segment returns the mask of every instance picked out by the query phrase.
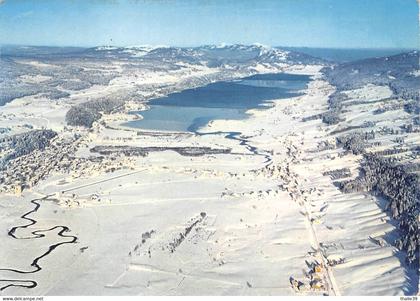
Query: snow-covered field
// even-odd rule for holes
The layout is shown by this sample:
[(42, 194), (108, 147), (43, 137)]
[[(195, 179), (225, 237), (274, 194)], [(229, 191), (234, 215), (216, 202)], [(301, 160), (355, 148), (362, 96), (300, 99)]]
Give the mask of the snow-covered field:
[[(47, 199), (39, 201), (40, 209), (26, 217), (37, 221), (34, 225), (15, 231), (19, 237), (29, 236), (32, 231), (64, 225), (71, 230), (66, 235), (77, 236), (77, 243), (60, 245), (49, 255), (39, 260), (40, 271), (30, 274), (0, 270), (1, 279), (15, 279), (9, 283), (35, 279), (37, 286), (32, 289), (11, 286), (2, 294), (33, 295), (152, 295), (171, 294), (203, 295), (239, 294), (255, 295), (332, 294), (403, 294), (408, 291), (406, 280), (407, 271), (401, 263), (394, 247), (376, 245), (371, 238), (389, 233), (394, 227), (378, 205), (378, 200), (359, 194), (343, 195), (333, 185), (328, 176), (322, 176), (322, 171), (352, 163), (338, 158), (332, 160), (319, 153), (309, 152), (325, 132), (320, 122), (302, 123), (301, 117), (315, 112), (326, 105), (327, 95), (333, 89), (325, 82), (316, 78), (302, 97), (279, 101), (269, 110), (257, 111), (246, 121), (214, 121), (208, 131), (240, 131), (260, 153), (270, 153), (273, 164), (267, 167), (264, 157), (252, 154), (243, 146), (220, 135), (197, 136), (187, 135), (148, 136), (126, 131), (100, 128), (86, 140), (87, 148), (103, 143), (105, 136), (107, 145), (120, 143), (118, 138), (127, 137), (125, 145), (214, 145), (232, 148), (234, 154), (207, 155), (199, 157), (186, 157), (172, 151), (150, 153), (147, 157), (131, 157), (123, 169), (116, 172), (86, 175), (78, 178), (56, 173), (20, 197), (1, 195), (1, 228), (5, 230), (28, 222), (18, 217), (34, 207), (30, 200), (48, 195)], [(32, 260), (45, 252), (51, 245), (72, 239), (58, 236), (54, 230), (39, 239), (15, 240), (3, 231), (0, 266), (28, 272), (35, 269)], [(322, 266), (320, 273), (322, 286), (318, 291), (310, 289), (307, 263), (317, 262), (324, 264), (331, 258), (344, 259), (344, 263), (331, 267)], [(304, 288), (295, 292), (290, 283), (290, 277), (304, 283)], [(58, 204), (59, 200), (71, 195), (71, 201)]]
[[(340, 148), (318, 150), (319, 142), (334, 140), (333, 132), (371, 120), (383, 125), (401, 122), (404, 114), (402, 109), (375, 116), (372, 111), (381, 105), (376, 101), (390, 97), (391, 91), (386, 87), (370, 85), (347, 92), (347, 104), (355, 100), (363, 102), (349, 106), (343, 114), (346, 122), (328, 126), (319, 119), (304, 122), (302, 118), (325, 112), (328, 106), (328, 97), (335, 89), (321, 77), (320, 66), (278, 64), (276, 68), (256, 64), (252, 72), (285, 71), (289, 73), (312, 75), (312, 80), (302, 96), (275, 101), (273, 106), (266, 110), (249, 110), (250, 116), (247, 120), (219, 120), (210, 122), (198, 135), (190, 133), (146, 132), (121, 126), (136, 117), (128, 111), (148, 108), (144, 102), (127, 101), (122, 111), (103, 115), (90, 130), (68, 127), (64, 118), (69, 106), (129, 89), (133, 84), (156, 85), (156, 94), (169, 85), (179, 89), (192, 79), (203, 78), (208, 82), (222, 78), (219, 69), (188, 65), (171, 72), (149, 72), (142, 70), (117, 77), (105, 86), (97, 85), (72, 93), (65, 102), (27, 96), (11, 101), (0, 109), (0, 128), (10, 128), (12, 133), (28, 132), (28, 127), (53, 129), (61, 135), (78, 134), (77, 151), (68, 155), (69, 170), (55, 168), (35, 186), (25, 190), (20, 194), (0, 193), (0, 284), (3, 295), (341, 295), (398, 295), (415, 294), (418, 290), (417, 272), (405, 265), (404, 254), (392, 245), (397, 227), (384, 210), (383, 200), (364, 193), (343, 194), (325, 172), (347, 167), (356, 178), (361, 155), (343, 154)], [(96, 147), (149, 148), (145, 156), (119, 152), (102, 154), (91, 150)], [(188, 148), (212, 150), (217, 152), (192, 155), (184, 152)], [(22, 80), (41, 83), (48, 78), (38, 76), (25, 76)], [(419, 143), (419, 136), (410, 133), (405, 138), (412, 143)], [(392, 145), (391, 138), (384, 138), (382, 147)], [(29, 61), (32, 66), (45, 67), (43, 62)], [(226, 132), (241, 132), (233, 140)], [(146, 100), (150, 95), (150, 89), (143, 95)]]

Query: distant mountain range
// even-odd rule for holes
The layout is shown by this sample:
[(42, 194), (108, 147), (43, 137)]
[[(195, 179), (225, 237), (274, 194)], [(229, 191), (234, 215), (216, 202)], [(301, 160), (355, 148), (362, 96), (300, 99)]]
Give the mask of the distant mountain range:
[(130, 46), (125, 47), (109, 46), (100, 46), (91, 48), (73, 47), (26, 46), (0, 45), (1, 53), (4, 55), (20, 56), (65, 55), (96, 55), (100, 53), (104, 56), (137, 57), (141, 57), (151, 52), (163, 52), (164, 48), (168, 52), (176, 53), (175, 49), (203, 51), (210, 56), (235, 52), (250, 53), (258, 54), (258, 52), (267, 52), (269, 49), (276, 50), (306, 57), (318, 58), (324, 61), (339, 63), (354, 61), (369, 58), (382, 57), (394, 55), (411, 51), (413, 49), (381, 49), (352, 49), (297, 47), (271, 47), (258, 44), (247, 45), (237, 44), (223, 44), (221, 45), (206, 45), (198, 47), (173, 47), (161, 45), (152, 46), (148, 45)]
[(219, 46), (213, 45), (208, 45), (197, 47), (180, 47), (158, 46), (131, 46), (127, 47), (101, 46), (90, 48), (64, 47), (24, 46), (2, 46), (1, 51), (2, 56), (47, 58), (72, 57), (86, 57), (100, 59), (150, 59), (154, 60), (159, 59), (176, 60), (188, 63), (196, 63), (206, 64), (213, 67), (226, 63), (232, 64), (247, 63), (251, 61), (258, 61), (262, 63), (285, 62), (292, 64), (326, 64), (325, 60), (314, 57), (303, 53), (264, 46), (258, 44), (250, 45), (235, 44)]

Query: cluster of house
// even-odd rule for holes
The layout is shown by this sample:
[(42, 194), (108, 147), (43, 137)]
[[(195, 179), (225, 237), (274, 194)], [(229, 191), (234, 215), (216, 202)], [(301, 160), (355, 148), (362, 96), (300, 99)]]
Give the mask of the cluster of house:
[(8, 162), (0, 176), (0, 192), (13, 193), (20, 195), (24, 189), (30, 188), (34, 186), (42, 179), (48, 175), (51, 171), (61, 169), (71, 164), (70, 154), (74, 151), (74, 146), (70, 143), (59, 143), (57, 144), (53, 144), (41, 151), (34, 151), (28, 155), (22, 156)]
[(97, 194), (92, 194), (88, 196), (80, 196), (74, 193), (62, 191), (56, 193), (55, 196), (59, 204), (67, 207), (72, 208), (84, 206), (88, 203), (99, 202), (101, 202), (101, 197)]
[(20, 195), (23, 190), (33, 187), (39, 182), (54, 171), (67, 173), (74, 178), (109, 172), (113, 172), (120, 169), (133, 167), (133, 163), (131, 159), (121, 154), (117, 156), (97, 157), (82, 158), (73, 156), (78, 145), (67, 142), (55, 145), (54, 143), (42, 151), (35, 151), (30, 154), (15, 159), (8, 162), (0, 176), (0, 193), (10, 193)]
[(325, 268), (322, 263), (319, 263), (316, 261), (312, 263), (307, 262), (309, 269), (310, 267), (309, 271), (306, 276), (309, 278), (309, 285), (301, 281), (294, 278), (295, 277), (290, 277), (290, 283), (292, 287), (295, 291), (303, 291), (308, 290), (317, 291), (321, 291), (326, 289), (324, 282), (324, 278), (323, 274), (325, 270)]

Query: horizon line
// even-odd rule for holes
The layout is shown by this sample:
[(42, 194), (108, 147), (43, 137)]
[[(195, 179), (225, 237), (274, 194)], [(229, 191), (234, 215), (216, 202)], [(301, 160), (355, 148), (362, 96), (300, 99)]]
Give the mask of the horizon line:
[(63, 48), (77, 48), (86, 49), (98, 47), (114, 47), (118, 48), (139, 47), (152, 47), (161, 48), (165, 47), (184, 48), (195, 48), (207, 46), (230, 46), (234, 45), (253, 46), (251, 45), (273, 48), (301, 48), (322, 49), (326, 49), (343, 50), (347, 49), (358, 50), (420, 50), (420, 46), (416, 47), (389, 47), (391, 46), (383, 47), (349, 47), (327, 46), (307, 46), (285, 45), (277, 45), (275, 46), (263, 44), (258, 42), (250, 43), (224, 43), (206, 44), (178, 46), (179, 45), (146, 44), (148, 43), (133, 45), (134, 44), (126, 45), (120, 45), (104, 44), (79, 46), (73, 45), (61, 45), (33, 44), (7, 43), (0, 43), (0, 47), (7, 46), (30, 47), (40, 47)]

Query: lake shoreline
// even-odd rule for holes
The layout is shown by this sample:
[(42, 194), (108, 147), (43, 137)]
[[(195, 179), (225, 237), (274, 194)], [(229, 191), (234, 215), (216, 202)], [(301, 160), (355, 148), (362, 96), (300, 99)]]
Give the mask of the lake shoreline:
[[(173, 93), (161, 98), (148, 100), (145, 110), (129, 112), (141, 118), (127, 122), (122, 126), (150, 130), (159, 130), (168, 131), (168, 129), (179, 131), (195, 132), (210, 122), (219, 119), (245, 119), (249, 117), (248, 111), (252, 109), (267, 109), (274, 106), (273, 101), (278, 101), (279, 98), (285, 99), (301, 95), (305, 85), (310, 81), (309, 76), (284, 73), (266, 73), (268, 74), (255, 75), (234, 80), (212, 83), (205, 86), (181, 91)], [(279, 90), (278, 95), (271, 95), (274, 88)], [(269, 95), (264, 96), (264, 89), (268, 89)], [(257, 100), (249, 101), (255, 96)], [(249, 94), (255, 90), (255, 95)], [(282, 87), (273, 88), (279, 85)], [(247, 89), (242, 92), (241, 89)]]

